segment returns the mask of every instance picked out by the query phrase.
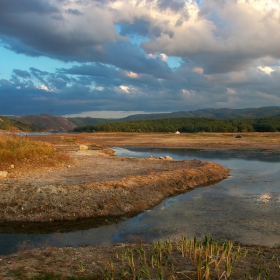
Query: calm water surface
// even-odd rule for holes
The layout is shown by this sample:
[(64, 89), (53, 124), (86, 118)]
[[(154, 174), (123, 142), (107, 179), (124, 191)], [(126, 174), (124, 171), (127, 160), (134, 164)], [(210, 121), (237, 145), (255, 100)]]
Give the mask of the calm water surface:
[(135, 149), (114, 148), (117, 155), (122, 156), (144, 157), (153, 156), (164, 156), (168, 155), (178, 160), (196, 159), (216, 162), (230, 169), (230, 177), (215, 185), (198, 188), (190, 192), (167, 199), (157, 206), (135, 217), (114, 224), (103, 226), (98, 228), (88, 225), (87, 230), (77, 230), (66, 233), (37, 234), (7, 233), (2, 229), (0, 236), (0, 254), (6, 254), (16, 251), (19, 244), (25, 242), (31, 246), (53, 245), (60, 246), (109, 245), (122, 242), (129, 242), (141, 239), (148, 242), (158, 239), (174, 238), (179, 237), (183, 234), (188, 237), (196, 236), (201, 237), (209, 233), (215, 238), (226, 238), (243, 243), (273, 246), (280, 246), (280, 155), (261, 151), (255, 153), (240, 151), (222, 152), (167, 149)]

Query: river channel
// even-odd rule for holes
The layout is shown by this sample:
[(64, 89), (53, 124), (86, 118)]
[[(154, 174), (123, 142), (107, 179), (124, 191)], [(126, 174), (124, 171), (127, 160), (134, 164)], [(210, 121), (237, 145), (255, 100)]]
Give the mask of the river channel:
[(154, 240), (171, 238), (172, 239), (178, 238), (183, 234), (187, 237), (202, 237), (210, 235), (217, 239), (228, 239), (246, 244), (256, 244), (266, 246), (280, 246), (280, 154), (264, 151), (247, 152), (239, 150), (231, 151), (211, 151), (176, 149), (121, 148), (114, 148), (117, 156), (147, 157), (151, 155), (154, 157), (170, 155), (174, 160), (183, 160), (196, 159), (216, 162), (230, 169), (230, 177), (214, 185), (199, 188), (165, 200), (159, 205), (132, 218), (122, 220), (116, 223), (96, 227), (93, 222), (89, 221), (85, 230), (76, 226), (74, 231), (62, 232), (52, 232), (48, 230), (37, 233), (16, 233), (0, 228), (0, 254), (9, 254), (18, 250), (21, 243), (31, 247), (44, 246), (102, 246), (120, 243), (140, 241), (149, 242)]

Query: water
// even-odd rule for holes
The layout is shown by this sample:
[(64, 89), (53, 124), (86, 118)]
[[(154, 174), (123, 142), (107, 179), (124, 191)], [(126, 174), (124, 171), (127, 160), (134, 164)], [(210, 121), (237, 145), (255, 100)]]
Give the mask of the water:
[[(146, 242), (150, 242), (156, 239), (178, 238), (183, 234), (187, 237), (197, 236), (202, 237), (207, 234), (211, 234), (215, 238), (226, 238), (243, 243), (270, 246), (280, 246), (280, 155), (263, 151), (253, 152), (236, 151), (232, 152), (165, 149), (133, 149), (115, 148), (116, 154), (120, 156), (148, 157), (149, 155), (158, 156), (164, 156), (168, 155), (179, 160), (195, 158), (201, 160), (214, 161), (230, 169), (230, 174), (229, 178), (211, 186), (198, 188), (190, 192), (167, 199), (157, 206), (135, 217), (112, 224), (96, 227), (92, 221), (88, 221), (85, 225), (81, 226), (74, 222), (73, 226), (75, 230), (64, 233), (57, 229), (53, 230), (46, 228), (44, 234), (12, 233), (0, 226), (0, 250), (0, 254), (6, 254), (16, 251), (23, 242), (30, 246), (40, 246), (45, 245), (54, 246), (77, 246), (92, 245), (96, 246), (109, 245), (122, 242), (132, 242), (140, 239)], [(25, 232), (21, 228), (17, 232)]]
[(62, 135), (67, 133), (65, 132), (20, 132), (16, 134), (19, 136), (41, 136), (56, 135)]

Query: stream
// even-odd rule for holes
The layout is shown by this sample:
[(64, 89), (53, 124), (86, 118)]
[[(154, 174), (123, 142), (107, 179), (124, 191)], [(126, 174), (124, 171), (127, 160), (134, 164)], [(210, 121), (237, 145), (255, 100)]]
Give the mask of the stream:
[(216, 162), (230, 169), (230, 174), (229, 178), (211, 186), (201, 187), (177, 196), (166, 199), (159, 205), (132, 218), (121, 219), (115, 222), (109, 221), (99, 224), (91, 220), (86, 221), (79, 229), (79, 224), (73, 225), (73, 230), (66, 232), (53, 232), (47, 228), (34, 233), (25, 233), (20, 230), (12, 232), (4, 228), (0, 228), (0, 255), (13, 253), (23, 247), (30, 248), (44, 246), (104, 246), (119, 243), (142, 241), (149, 242), (154, 240), (172, 238), (170, 239), (180, 238), (182, 234), (191, 238), (195, 236), (202, 237), (209, 235), (216, 239), (228, 239), (245, 244), (251, 244), (267, 246), (280, 246), (280, 155), (269, 151), (262, 150), (253, 152), (237, 150), (225, 151), (210, 151), (179, 149), (122, 148), (114, 147), (115, 154), (119, 156), (148, 157), (170, 156), (175, 160), (184, 160), (195, 159)]

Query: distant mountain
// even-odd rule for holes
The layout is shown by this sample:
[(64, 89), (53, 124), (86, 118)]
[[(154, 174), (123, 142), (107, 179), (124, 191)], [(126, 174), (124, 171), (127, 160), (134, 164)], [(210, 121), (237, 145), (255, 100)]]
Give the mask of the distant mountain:
[(102, 124), (79, 127), (75, 128), (74, 131), (79, 132), (145, 132), (143, 133), (158, 132), (171, 133), (177, 131), (186, 133), (209, 132), (229, 132), (233, 133), (251, 132), (275, 132), (280, 131), (280, 117), (274, 117), (246, 119), (237, 119), (233, 120), (229, 119), (223, 119), (199, 117), (171, 118), (148, 120), (134, 120)]
[(37, 115), (32, 115), (20, 117), (1, 117), (2, 121), (0, 119), (0, 129), (5, 130), (12, 125), (12, 126), (17, 127), (21, 130), (30, 131), (37, 131), (41, 130), (54, 131), (70, 131), (77, 127), (102, 124), (113, 122), (120, 122), (134, 120), (145, 120), (168, 119), (176, 118), (197, 117), (201, 117), (219, 119), (242, 119), (265, 118), (280, 115), (280, 107), (273, 106), (275, 107), (248, 108), (242, 109), (235, 109), (225, 108), (217, 109), (211, 108), (189, 111), (181, 111), (169, 113), (147, 114), (132, 115), (121, 119), (108, 119), (85, 117), (67, 118), (45, 114)]
[(22, 119), (32, 124), (34, 124), (44, 128), (44, 130), (51, 131), (68, 131), (73, 130), (76, 126), (74, 123), (70, 122), (67, 118), (56, 116), (46, 114), (42, 114), (40, 115), (35, 115), (23, 116)]
[(32, 124), (23, 119), (19, 117), (8, 117), (0, 116), (0, 130), (8, 130), (15, 129), (23, 131), (42, 131), (43, 129), (43, 128), (37, 125)]
[(68, 121), (69, 121), (77, 126), (80, 126), (93, 125), (105, 123), (116, 121), (115, 119), (106, 119), (100, 118), (82, 117), (75, 117), (71, 118), (67, 117)]
[(122, 119), (122, 121), (131, 120), (136, 120), (159, 119), (171, 118), (194, 117), (202, 117), (222, 119), (245, 119), (260, 118), (264, 118), (279, 115), (280, 113), (280, 107), (273, 107), (249, 108), (241, 109), (237, 109), (223, 108), (219, 109), (209, 108), (191, 111), (182, 111), (169, 113), (151, 114), (144, 114), (132, 115)]
[(117, 122), (135, 120), (148, 120), (163, 119), (174, 118), (197, 117), (202, 117), (220, 119), (242, 119), (263, 118), (280, 115), (280, 107), (263, 107), (261, 108), (257, 108), (235, 109), (225, 108), (217, 109), (209, 108), (197, 110), (189, 111), (181, 111), (169, 113), (142, 114), (132, 115), (124, 118), (118, 119), (108, 119), (92, 118), (88, 117), (84, 118), (80, 117), (74, 118), (66, 118), (80, 128), (80, 126), (94, 125), (106, 123), (111, 122)]

